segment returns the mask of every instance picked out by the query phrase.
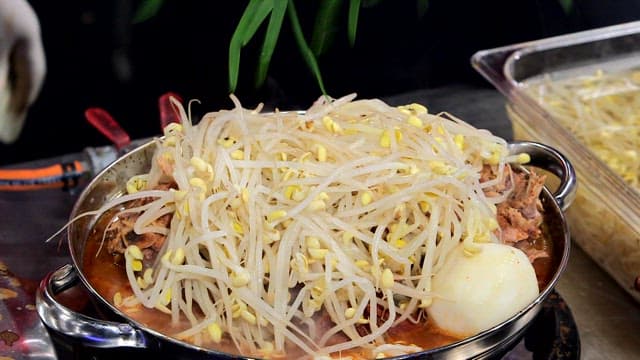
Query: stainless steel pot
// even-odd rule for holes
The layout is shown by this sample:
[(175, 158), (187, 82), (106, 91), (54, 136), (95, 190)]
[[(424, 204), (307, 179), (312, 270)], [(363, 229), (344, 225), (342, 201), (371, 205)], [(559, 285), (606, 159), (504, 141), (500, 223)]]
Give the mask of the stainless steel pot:
[[(66, 265), (46, 276), (42, 281), (36, 295), (36, 305), (38, 313), (44, 324), (51, 330), (68, 336), (87, 346), (102, 348), (142, 348), (154, 351), (172, 351), (172, 357), (193, 359), (204, 358), (235, 359), (239, 357), (199, 347), (167, 336), (145, 326), (126, 316), (94, 290), (84, 275), (82, 267), (85, 244), (96, 217), (84, 217), (70, 224), (68, 231), (68, 240), (73, 264)], [(531, 142), (517, 142), (509, 144), (510, 153), (526, 153), (531, 155), (532, 165), (555, 174), (561, 180), (557, 189), (552, 195), (546, 187), (540, 197), (545, 210), (545, 219), (554, 247), (555, 254), (560, 254), (553, 265), (553, 275), (547, 286), (534, 301), (511, 318), (492, 328), (469, 338), (435, 349), (400, 357), (402, 359), (424, 358), (429, 359), (487, 359), (507, 349), (520, 339), (527, 327), (540, 311), (544, 301), (552, 291), (567, 264), (570, 246), (570, 234), (563, 212), (573, 200), (577, 184), (573, 167), (562, 154), (543, 144)], [(148, 142), (116, 161), (100, 173), (83, 191), (73, 209), (70, 218), (87, 211), (97, 209), (106, 201), (122, 194), (127, 180), (132, 176), (148, 171), (155, 145)], [(122, 321), (107, 321), (89, 317), (66, 308), (55, 299), (55, 295), (67, 288), (76, 285), (80, 280), (94, 298)]]

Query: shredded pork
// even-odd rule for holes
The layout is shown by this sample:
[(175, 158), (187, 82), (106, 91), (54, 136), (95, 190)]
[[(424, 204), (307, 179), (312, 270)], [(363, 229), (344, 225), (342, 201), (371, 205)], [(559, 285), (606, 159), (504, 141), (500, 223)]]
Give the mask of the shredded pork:
[[(110, 224), (106, 232), (105, 237), (107, 248), (110, 253), (115, 255), (124, 253), (127, 247), (131, 245), (136, 245), (142, 252), (144, 256), (144, 261), (151, 263), (156, 258), (157, 254), (162, 248), (166, 239), (165, 235), (159, 233), (149, 232), (141, 234), (137, 234), (134, 230), (134, 225), (141, 213), (125, 213), (119, 215), (117, 219)], [(151, 225), (167, 228), (169, 227), (173, 214), (166, 214), (153, 221)], [(152, 201), (154, 198), (144, 198), (128, 202), (126, 208), (131, 209), (142, 206)], [(162, 184), (155, 188), (166, 190), (175, 186), (175, 184)]]
[[(549, 257), (545, 249), (539, 249), (534, 246), (536, 240), (543, 236), (541, 228), (543, 220), (542, 212), (543, 207), (539, 197), (545, 182), (545, 176), (533, 172), (522, 172), (508, 171), (509, 176), (500, 185), (490, 189), (488, 195), (502, 194), (506, 191), (510, 191), (506, 200), (497, 205), (497, 220), (500, 227), (499, 236), (504, 243), (511, 245), (524, 251), (532, 263), (536, 258)], [(491, 171), (489, 167), (487, 171), (482, 172), (487, 173)]]

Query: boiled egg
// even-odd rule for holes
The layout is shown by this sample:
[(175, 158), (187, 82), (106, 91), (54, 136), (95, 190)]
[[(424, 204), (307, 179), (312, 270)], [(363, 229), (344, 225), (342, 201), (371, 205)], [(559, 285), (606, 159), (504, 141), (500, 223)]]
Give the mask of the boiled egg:
[(508, 245), (493, 243), (479, 243), (480, 251), (471, 255), (464, 252), (464, 247), (462, 242), (448, 255), (443, 266), (434, 276), (432, 280), (433, 302), (427, 309), (428, 316), (443, 331), (453, 336), (464, 338), (488, 329), (504, 321), (524, 308), (536, 298), (539, 292), (534, 268), (523, 251)]

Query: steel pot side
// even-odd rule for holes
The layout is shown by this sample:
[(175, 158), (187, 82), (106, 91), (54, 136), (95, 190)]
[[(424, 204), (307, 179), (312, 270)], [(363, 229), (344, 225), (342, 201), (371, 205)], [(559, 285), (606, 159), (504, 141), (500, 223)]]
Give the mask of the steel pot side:
[[(188, 358), (245, 359), (238, 356), (196, 346), (170, 337), (147, 327), (129, 318), (94, 290), (82, 271), (84, 245), (97, 218), (93, 216), (86, 216), (78, 219), (68, 227), (68, 240), (73, 264), (68, 264), (48, 274), (41, 282), (36, 294), (36, 309), (43, 323), (51, 330), (64, 334), (84, 345), (102, 348), (126, 347), (148, 349), (154, 352), (168, 347)], [(556, 255), (555, 272), (547, 285), (533, 302), (504, 322), (471, 337), (438, 348), (394, 358), (399, 359), (439, 359), (452, 358), (485, 359), (515, 343), (522, 335), (528, 326), (541, 310), (543, 303), (552, 291), (567, 265), (570, 249), (570, 232), (563, 212), (571, 203), (575, 195), (577, 184), (575, 172), (570, 162), (559, 151), (541, 143), (522, 141), (508, 144), (510, 153), (514, 154), (526, 152), (531, 155), (531, 165), (549, 171), (560, 179), (560, 184), (553, 194), (545, 187), (541, 196), (545, 217)], [(71, 219), (87, 211), (96, 210), (107, 201), (121, 195), (129, 177), (148, 172), (156, 145), (154, 141), (150, 141), (117, 160), (106, 168), (91, 181), (79, 197), (71, 213)], [(103, 305), (123, 320), (119, 322), (97, 319), (70, 310), (55, 299), (55, 294), (80, 283)]]

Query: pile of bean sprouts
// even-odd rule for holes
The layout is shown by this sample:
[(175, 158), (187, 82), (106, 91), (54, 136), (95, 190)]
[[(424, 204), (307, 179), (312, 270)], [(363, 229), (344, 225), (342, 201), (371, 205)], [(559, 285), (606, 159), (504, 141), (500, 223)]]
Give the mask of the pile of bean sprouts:
[(542, 81), (530, 84), (526, 89), (553, 117), (627, 182), (637, 190), (640, 186), (640, 128), (640, 71), (605, 72), (599, 69), (598, 71), (562, 80), (554, 80), (548, 77)]
[[(199, 344), (229, 340), (246, 355), (267, 357), (285, 353), (287, 346), (296, 346), (314, 358), (358, 348), (368, 350), (372, 356), (392, 356), (419, 351), (420, 347), (403, 343), (385, 343), (385, 332), (397, 323), (424, 321), (424, 311), (432, 301), (431, 278), (441, 268), (448, 253), (461, 242), (470, 257), (479, 250), (478, 242), (498, 242), (495, 204), (503, 201), (507, 194), (488, 198), (484, 190), (505, 181), (507, 163), (522, 160), (522, 156), (508, 154), (505, 141), (448, 114), (431, 114), (420, 104), (393, 107), (379, 100), (355, 100), (355, 94), (337, 99), (321, 98), (305, 112), (262, 112), (260, 107), (246, 110), (233, 95), (234, 108), (206, 114), (196, 125), (178, 104), (183, 124), (170, 124), (157, 144), (151, 171), (132, 178), (127, 187), (129, 193), (104, 205), (104, 209), (136, 199), (153, 198), (151, 202), (126, 212), (140, 212), (134, 228), (137, 233), (154, 232), (166, 234), (166, 240), (152, 267), (143, 266), (141, 250), (130, 245), (125, 252), (126, 272), (134, 295), (118, 301), (122, 307), (140, 305), (168, 313), (174, 323), (187, 319), (191, 327), (173, 336)], [(166, 214), (173, 214), (169, 229), (154, 225), (153, 221)], [(481, 170), (491, 166), (496, 178), (481, 183)], [(317, 328), (317, 316), (331, 317), (330, 329)], [(171, 182), (176, 186), (170, 190), (156, 190), (158, 184)]]
[[(526, 85), (525, 91), (551, 114), (554, 120), (563, 126), (629, 185), (633, 189), (640, 191), (640, 70), (631, 68), (624, 70), (615, 69), (588, 71), (566, 78), (545, 77)], [(640, 276), (640, 242), (634, 220), (636, 208), (622, 205), (613, 198), (603, 202), (602, 197), (609, 198), (613, 188), (594, 187), (590, 179), (585, 179), (586, 186), (580, 187), (568, 218), (576, 242), (632, 296), (640, 302), (640, 293), (633, 288)], [(582, 165), (587, 176), (591, 175), (589, 165)], [(625, 208), (631, 211), (631, 215), (624, 213)], [(621, 193), (623, 197), (628, 197), (628, 193)]]

